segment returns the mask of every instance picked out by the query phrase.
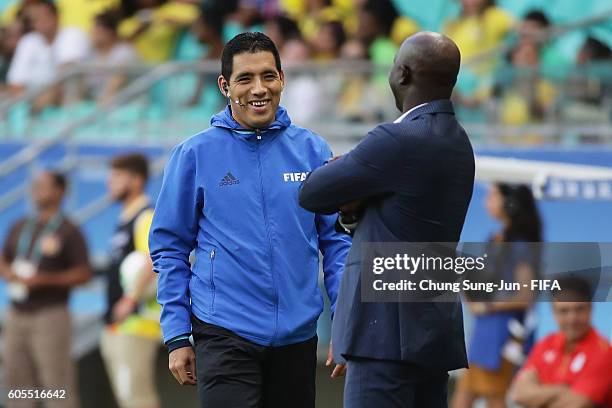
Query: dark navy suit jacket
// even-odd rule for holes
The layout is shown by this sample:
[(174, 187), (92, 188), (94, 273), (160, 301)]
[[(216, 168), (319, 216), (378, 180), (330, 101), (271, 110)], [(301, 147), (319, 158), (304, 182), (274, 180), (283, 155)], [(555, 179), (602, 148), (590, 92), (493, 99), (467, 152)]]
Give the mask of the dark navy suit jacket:
[(468, 136), (455, 117), (452, 103), (448, 100), (437, 100), (411, 111), (400, 123), (386, 123), (374, 128), (355, 149), (338, 159), (312, 172), (300, 188), (300, 204), (310, 211), (327, 213), (337, 211), (339, 206), (357, 199), (368, 198), (360, 221), (354, 234), (352, 247), (347, 260), (334, 316), (332, 334), (333, 350), (336, 361), (342, 361), (348, 356), (411, 362), (429, 370), (446, 371), (467, 366), (461, 304), (458, 298), (450, 302), (371, 303), (361, 302), (361, 244), (365, 242), (458, 242), (472, 194), (474, 179), (474, 155)]

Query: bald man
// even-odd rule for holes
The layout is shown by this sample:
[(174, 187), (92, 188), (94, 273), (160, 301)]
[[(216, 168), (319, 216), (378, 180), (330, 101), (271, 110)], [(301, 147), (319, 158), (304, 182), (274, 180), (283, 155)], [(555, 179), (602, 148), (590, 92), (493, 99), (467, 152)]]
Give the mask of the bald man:
[(311, 173), (301, 187), (299, 204), (311, 211), (321, 213), (342, 212), (340, 225), (349, 230), (356, 226), (337, 303), (332, 332), (333, 355), (337, 364), (331, 377), (339, 375), (348, 368), (345, 389), (345, 408), (375, 407), (430, 408), (447, 407), (447, 371), (467, 366), (461, 306), (458, 297), (449, 302), (361, 302), (362, 242), (455, 242), (459, 240), (472, 193), (474, 178), (474, 156), (468, 136), (455, 117), (450, 97), (459, 71), (460, 57), (458, 47), (448, 38), (437, 33), (420, 32), (405, 40), (395, 58), (389, 81), (397, 107), (403, 113), (396, 121), (376, 126), (354, 150)]

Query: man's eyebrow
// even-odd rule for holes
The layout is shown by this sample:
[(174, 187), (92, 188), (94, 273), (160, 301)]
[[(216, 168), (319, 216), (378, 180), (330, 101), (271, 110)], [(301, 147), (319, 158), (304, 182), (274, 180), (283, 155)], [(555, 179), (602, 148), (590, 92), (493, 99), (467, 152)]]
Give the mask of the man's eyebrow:
[(240, 72), (237, 74), (236, 75), (236, 79), (239, 79), (245, 77), (253, 76), (254, 74), (255, 73), (248, 71), (244, 71), (246, 72)]

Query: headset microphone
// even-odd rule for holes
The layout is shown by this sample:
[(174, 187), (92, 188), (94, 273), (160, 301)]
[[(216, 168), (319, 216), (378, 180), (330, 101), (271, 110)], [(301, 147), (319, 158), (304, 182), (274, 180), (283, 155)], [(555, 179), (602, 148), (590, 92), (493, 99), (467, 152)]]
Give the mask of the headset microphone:
[[(238, 98), (234, 99), (236, 100), (233, 100), (234, 103), (242, 107), (246, 107), (247, 105), (240, 102)], [(231, 95), (228, 87), (226, 85), (225, 89), (226, 91), (226, 95), (231, 101)]]

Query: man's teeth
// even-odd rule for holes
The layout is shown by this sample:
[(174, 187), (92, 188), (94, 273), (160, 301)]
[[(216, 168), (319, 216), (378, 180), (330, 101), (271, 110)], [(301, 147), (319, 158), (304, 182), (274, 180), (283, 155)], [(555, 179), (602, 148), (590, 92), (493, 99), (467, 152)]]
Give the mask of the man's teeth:
[(267, 101), (252, 101), (248, 103), (254, 106), (264, 106), (269, 102)]

